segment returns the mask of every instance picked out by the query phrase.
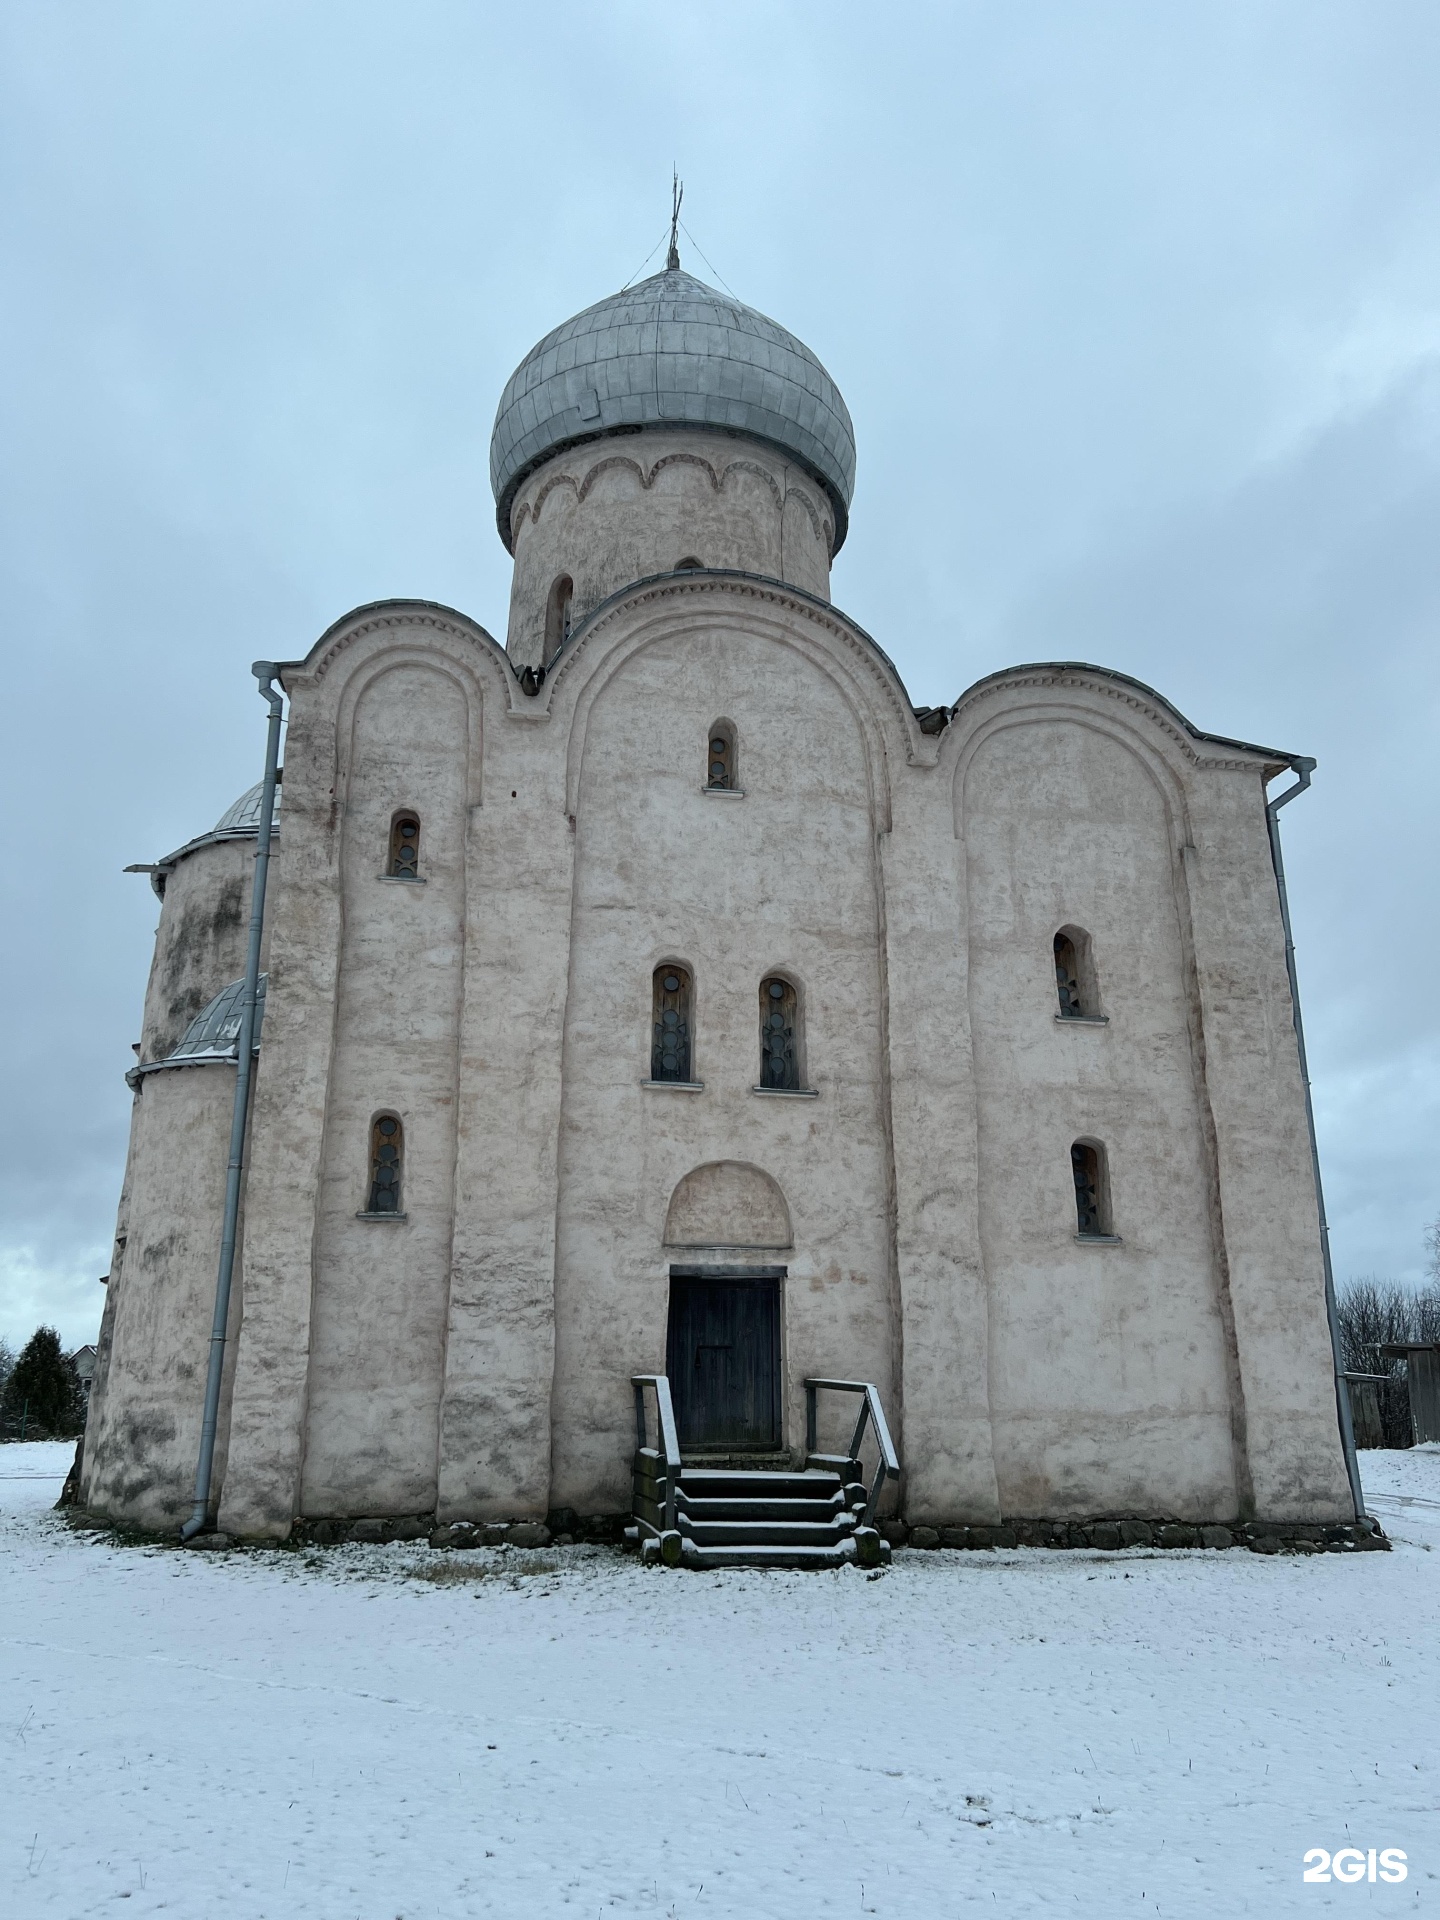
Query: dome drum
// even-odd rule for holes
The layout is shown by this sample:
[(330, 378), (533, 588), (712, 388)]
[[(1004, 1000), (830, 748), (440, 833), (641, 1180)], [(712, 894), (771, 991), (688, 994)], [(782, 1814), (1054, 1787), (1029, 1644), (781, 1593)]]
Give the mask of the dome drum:
[[(600, 603), (631, 582), (691, 566), (781, 579), (828, 600), (834, 517), (827, 492), (771, 443), (705, 429), (645, 429), (619, 439), (589, 440), (556, 453), (520, 485), (512, 507), (514, 567), (506, 648), (517, 668), (550, 666), (563, 635), (582, 624)], [(557, 595), (565, 596), (566, 619), (556, 612)]]

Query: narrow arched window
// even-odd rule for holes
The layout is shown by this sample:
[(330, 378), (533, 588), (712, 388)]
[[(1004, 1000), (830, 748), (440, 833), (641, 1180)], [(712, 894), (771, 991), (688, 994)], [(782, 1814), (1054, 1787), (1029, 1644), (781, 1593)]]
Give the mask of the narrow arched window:
[(796, 990), (790, 982), (780, 977), (769, 977), (762, 981), (760, 989), (760, 1084), (762, 1088), (776, 1090), (797, 1090), (801, 1087), (798, 1006)]
[(653, 978), (653, 1015), (651, 1081), (691, 1083), (692, 982), (688, 970), (676, 965), (666, 965), (656, 969)]
[(722, 720), (714, 723), (708, 736), (707, 753), (707, 775), (705, 784), (708, 790), (717, 791), (733, 790), (737, 789), (735, 731), (730, 722)]
[(1077, 1235), (1081, 1238), (1107, 1238), (1112, 1236), (1110, 1213), (1108, 1172), (1104, 1147), (1099, 1142), (1082, 1140), (1072, 1144), (1071, 1157), (1077, 1216)]
[(1089, 935), (1077, 927), (1067, 926), (1055, 933), (1053, 945), (1055, 971), (1060, 1018), (1093, 1019), (1100, 1015)]
[(418, 864), (420, 837), (420, 820), (414, 812), (406, 811), (397, 814), (392, 822), (387, 873), (391, 878), (419, 879)]
[(370, 1183), (367, 1212), (371, 1214), (398, 1214), (401, 1210), (404, 1147), (402, 1122), (393, 1114), (381, 1114), (372, 1122)]
[(545, 638), (545, 665), (549, 663), (569, 639), (571, 630), (573, 586), (569, 575), (561, 575), (553, 582), (547, 604)]

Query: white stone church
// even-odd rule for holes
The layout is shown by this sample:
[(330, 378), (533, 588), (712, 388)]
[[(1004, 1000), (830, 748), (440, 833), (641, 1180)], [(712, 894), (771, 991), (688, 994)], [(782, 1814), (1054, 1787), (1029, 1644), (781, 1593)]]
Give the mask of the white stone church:
[[(1131, 1517), (1196, 1525), (1354, 1520), (1337, 1416), (1316, 1188), (1265, 800), (1294, 756), (1204, 732), (1127, 675), (1061, 659), (991, 674), (943, 709), (915, 709), (886, 653), (830, 601), (831, 565), (846, 536), (856, 457), (848, 409), (817, 357), (780, 326), (680, 270), (669, 269), (558, 326), (524, 359), (501, 396), (490, 453), (499, 535), (515, 562), (505, 645), (466, 615), (426, 601), (390, 600), (345, 614), (282, 674), (290, 711), (265, 938), (265, 991), (211, 1505), (226, 1532), (277, 1539), (312, 1521), (388, 1515), (438, 1524), (630, 1513), (637, 1375), (666, 1379), (685, 1461), (804, 1473), (807, 1379), (869, 1383), (902, 1464), (883, 1510), (932, 1527)], [(236, 1075), (235, 1038), (260, 790), (152, 869), (161, 914), (135, 1067), (132, 1131), (87, 1441), (83, 1501), (98, 1515), (169, 1529), (190, 1510)]]

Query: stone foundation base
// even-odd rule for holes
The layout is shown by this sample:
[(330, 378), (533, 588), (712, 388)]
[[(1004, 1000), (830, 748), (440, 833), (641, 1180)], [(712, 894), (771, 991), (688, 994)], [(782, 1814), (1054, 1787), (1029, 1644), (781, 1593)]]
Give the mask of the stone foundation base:
[(544, 1524), (530, 1519), (510, 1522), (460, 1521), (438, 1526), (434, 1515), (345, 1518), (297, 1519), (291, 1528), (291, 1541), (305, 1545), (327, 1545), (345, 1542), (384, 1543), (425, 1539), (435, 1548), (463, 1548), (506, 1545), (529, 1548), (580, 1543), (620, 1544), (629, 1515), (599, 1515), (582, 1518), (567, 1508), (549, 1512)]
[(1133, 1519), (1086, 1521), (1012, 1520), (996, 1526), (909, 1525), (903, 1518), (881, 1521), (880, 1530), (893, 1546), (926, 1549), (992, 1550), (996, 1548), (1041, 1547), (1056, 1549), (1086, 1548), (1115, 1551), (1134, 1546), (1220, 1550), (1239, 1546), (1261, 1554), (1371, 1551), (1391, 1549), (1377, 1522), (1371, 1519), (1348, 1525), (1289, 1522), (1197, 1525), (1172, 1521)]
[[(1261, 1521), (1223, 1525), (1136, 1519), (1084, 1521), (1013, 1520), (994, 1526), (908, 1524), (903, 1518), (880, 1520), (879, 1531), (895, 1548), (985, 1551), (1019, 1547), (1116, 1551), (1132, 1547), (1218, 1550), (1235, 1547), (1261, 1554), (1390, 1551), (1390, 1543), (1373, 1518), (1349, 1525)], [(505, 1522), (460, 1521), (437, 1527), (434, 1515), (296, 1519), (288, 1544), (324, 1546), (347, 1542), (384, 1543), (424, 1540), (439, 1549), (509, 1546), (528, 1549), (576, 1544), (623, 1545), (630, 1515), (611, 1514), (582, 1517), (567, 1508), (550, 1511), (544, 1523), (532, 1520)], [(75, 1530), (113, 1531), (125, 1538), (176, 1544), (174, 1535), (133, 1528), (85, 1510), (69, 1509), (65, 1518)], [(188, 1544), (201, 1549), (243, 1544), (224, 1534), (202, 1534)]]

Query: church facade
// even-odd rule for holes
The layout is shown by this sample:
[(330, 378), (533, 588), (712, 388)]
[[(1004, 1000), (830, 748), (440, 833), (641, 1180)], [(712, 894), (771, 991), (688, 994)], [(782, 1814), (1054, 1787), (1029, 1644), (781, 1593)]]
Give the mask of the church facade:
[[(623, 1513), (630, 1501), (634, 1375), (668, 1375), (686, 1447), (781, 1461), (804, 1454), (806, 1379), (843, 1377), (876, 1385), (904, 1463), (897, 1508), (914, 1524), (1134, 1516), (1196, 1522), (1354, 1520), (1337, 1420), (1318, 1210), (1265, 796), (1293, 756), (1205, 733), (1126, 675), (1062, 660), (991, 674), (947, 708), (916, 710), (882, 649), (830, 602), (830, 564), (846, 534), (855, 458), (849, 413), (821, 363), (782, 328), (672, 266), (585, 312), (537, 345), (504, 391), (491, 450), (499, 532), (515, 561), (506, 645), (464, 615), (427, 602), (389, 601), (347, 614), (282, 674), (290, 716), (266, 932), (266, 985), (214, 1476), (219, 1526), (239, 1536), (287, 1537), (297, 1521), (372, 1515), (501, 1520)], [(170, 1528), (190, 1509), (235, 1075), (234, 1039), (259, 791), (153, 871), (162, 910), (137, 1062), (131, 1142), (85, 1453), (83, 1502), (117, 1519)]]

